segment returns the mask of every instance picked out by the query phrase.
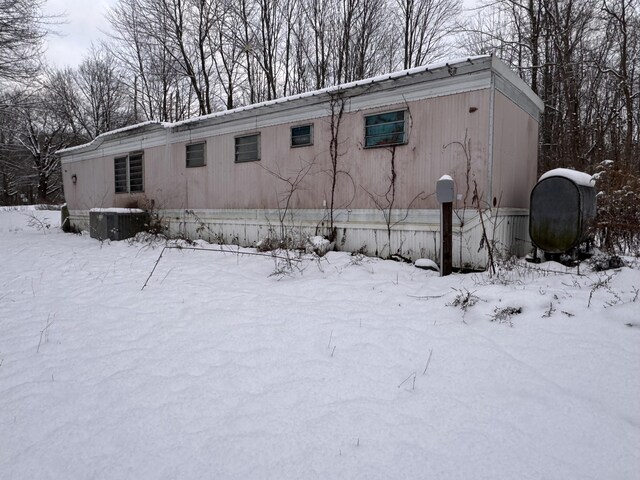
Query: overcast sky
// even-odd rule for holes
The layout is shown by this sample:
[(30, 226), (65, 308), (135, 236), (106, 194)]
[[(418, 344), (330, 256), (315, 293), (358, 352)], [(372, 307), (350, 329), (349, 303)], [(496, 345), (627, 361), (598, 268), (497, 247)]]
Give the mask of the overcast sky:
[[(50, 14), (65, 14), (65, 22), (56, 28), (58, 34), (50, 36), (47, 43), (46, 59), (49, 64), (59, 67), (70, 66), (74, 67), (78, 65), (92, 44), (106, 38), (105, 33), (111, 29), (105, 17), (108, 7), (116, 4), (118, 0), (46, 0), (46, 12)], [(464, 0), (464, 5), (468, 7), (476, 4), (478, 0)]]
[(51, 14), (65, 14), (65, 23), (57, 26), (58, 35), (51, 35), (47, 43), (46, 59), (51, 64), (61, 67), (69, 65), (76, 66), (81, 62), (83, 56), (89, 48), (92, 42), (96, 43), (105, 38), (104, 31), (109, 31), (109, 25), (104, 16), (108, 7), (115, 4), (117, 0), (46, 0), (46, 13)]

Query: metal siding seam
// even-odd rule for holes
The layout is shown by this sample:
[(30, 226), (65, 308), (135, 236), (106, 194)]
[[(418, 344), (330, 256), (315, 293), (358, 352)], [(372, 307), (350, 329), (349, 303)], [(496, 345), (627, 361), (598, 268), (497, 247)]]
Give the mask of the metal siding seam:
[(488, 199), (490, 209), (493, 204), (492, 200), (493, 198), (493, 177), (494, 139), (494, 132), (495, 98), (495, 73), (492, 68), (491, 76), (489, 122), (488, 143), (488, 164), (487, 168), (488, 178), (488, 188), (489, 192)]

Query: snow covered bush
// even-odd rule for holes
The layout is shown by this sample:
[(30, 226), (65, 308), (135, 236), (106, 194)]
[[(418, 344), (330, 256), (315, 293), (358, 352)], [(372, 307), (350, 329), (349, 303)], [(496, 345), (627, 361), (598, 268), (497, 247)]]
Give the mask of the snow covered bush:
[(307, 253), (314, 253), (320, 257), (324, 256), (328, 251), (332, 250), (335, 244), (331, 242), (325, 237), (316, 235), (317, 236), (312, 236), (307, 239), (307, 243), (306, 250)]
[(620, 268), (625, 266), (624, 260), (618, 255), (614, 254), (609, 254), (602, 252), (598, 252), (590, 259), (589, 263), (591, 264), (594, 271), (602, 271), (612, 269)]

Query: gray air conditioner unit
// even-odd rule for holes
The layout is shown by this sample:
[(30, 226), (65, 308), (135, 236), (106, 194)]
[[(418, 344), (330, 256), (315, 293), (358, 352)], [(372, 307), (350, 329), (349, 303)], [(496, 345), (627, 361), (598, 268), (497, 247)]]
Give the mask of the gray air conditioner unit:
[(90, 212), (90, 236), (99, 240), (121, 240), (135, 236), (139, 232), (143, 231), (147, 228), (149, 219), (148, 213), (138, 209), (122, 209), (115, 208), (111, 209), (92, 209)]

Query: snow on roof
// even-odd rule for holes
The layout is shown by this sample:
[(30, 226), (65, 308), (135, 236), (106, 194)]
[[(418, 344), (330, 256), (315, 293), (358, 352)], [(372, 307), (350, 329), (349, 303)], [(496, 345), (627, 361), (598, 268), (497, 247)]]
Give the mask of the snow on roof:
[(557, 176), (566, 178), (574, 182), (575, 184), (580, 185), (593, 187), (595, 183), (594, 178), (590, 175), (586, 173), (570, 169), (564, 168), (558, 168), (549, 171), (545, 173), (539, 178), (539, 182), (547, 178), (553, 177), (557, 177)]
[(171, 124), (172, 127), (235, 113), (267, 106), (284, 103), (299, 99), (312, 97), (320, 95), (349, 89), (361, 86), (372, 84), (416, 74), (423, 73), (448, 66), (492, 57), (489, 55), (481, 55), (479, 56), (463, 57), (450, 60), (412, 68), (378, 76), (312, 91), (281, 98), (244, 106), (229, 110), (217, 112), (202, 116), (187, 119)]
[(60, 150), (57, 153), (69, 153), (75, 150), (84, 149), (95, 143), (102, 143), (107, 137), (130, 130), (137, 129), (154, 124), (167, 128), (172, 128), (209, 119), (220, 117), (263, 107), (281, 104), (304, 98), (310, 98), (324, 94), (346, 90), (360, 86), (373, 84), (408, 76), (427, 72), (441, 68), (456, 65), (467, 62), (471, 63), (476, 60), (491, 58), (491, 55), (480, 55), (478, 56), (462, 57), (446, 61), (438, 62), (365, 79), (317, 90), (240, 107), (191, 118), (172, 123), (166, 122), (148, 121), (103, 133), (88, 143)]
[(127, 126), (117, 129), (106, 132), (101, 134), (96, 137), (90, 142), (83, 144), (59, 150), (57, 153), (67, 153), (79, 149), (84, 148), (95, 143), (100, 142), (100, 143), (107, 137), (131, 130), (141, 129), (147, 126), (154, 125), (159, 125), (166, 128), (166, 127), (171, 125), (170, 123), (154, 121), (148, 121), (136, 124)]

